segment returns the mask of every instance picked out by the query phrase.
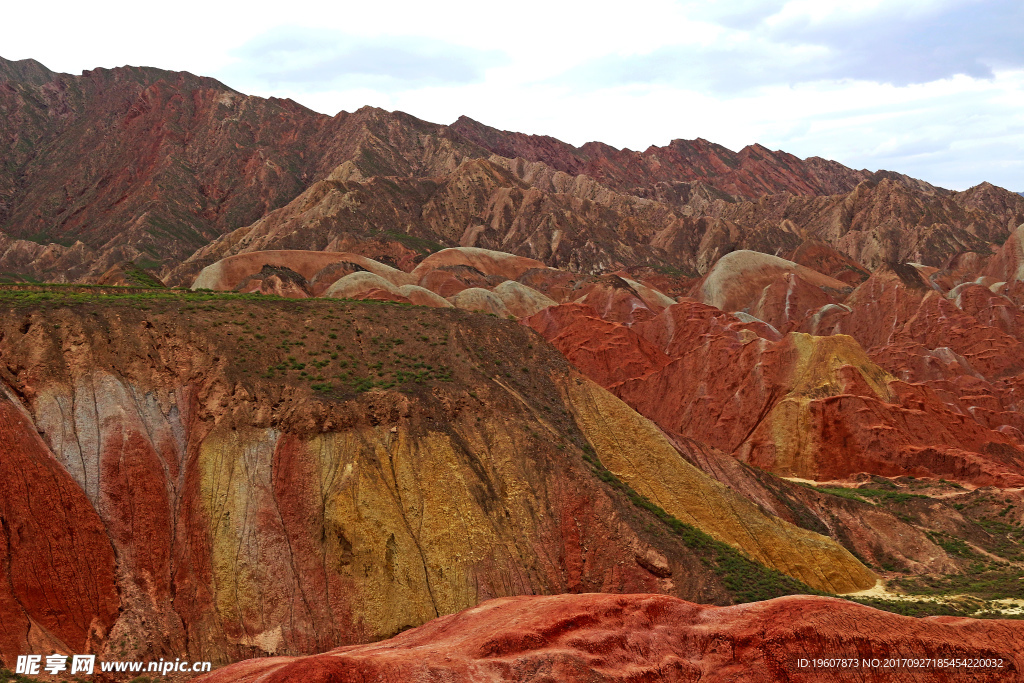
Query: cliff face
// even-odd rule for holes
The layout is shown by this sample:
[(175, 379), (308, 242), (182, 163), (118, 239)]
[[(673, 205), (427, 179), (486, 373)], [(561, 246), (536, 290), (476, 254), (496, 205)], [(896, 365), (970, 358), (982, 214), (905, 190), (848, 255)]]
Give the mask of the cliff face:
[(117, 616), (119, 602), (113, 549), (106, 535), (102, 521), (75, 480), (61, 467), (36, 431), (32, 419), (9, 392), (0, 401), (0, 436), (4, 444), (0, 465), (0, 526), (3, 532), (0, 561), (0, 654), (8, 662), (15, 653), (47, 651), (71, 642), (82, 651), (100, 646)]
[[(10, 294), (0, 327), (4, 488), (0, 659), (48, 647), (138, 658), (171, 654), (221, 662), (264, 654), (303, 654), (383, 638), (493, 597), (571, 592), (658, 592), (703, 602), (728, 603), (738, 595), (707, 545), (691, 545), (627, 495), (629, 487), (708, 536), (778, 570), (782, 587), (788, 574), (826, 591), (849, 591), (871, 586), (875, 577), (834, 541), (768, 516), (679, 457), (658, 430), (615, 398), (572, 372), (560, 355), (524, 327), (486, 315), (367, 302), (291, 301), (185, 294), (111, 295), (85, 290), (48, 295)], [(618, 440), (628, 431), (630, 455), (624, 462)], [(54, 503), (67, 523), (49, 523)], [(681, 485), (666, 489), (662, 475)]]
[(977, 623), (970, 620), (905, 618), (833, 599), (801, 597), (781, 598), (763, 603), (724, 608), (705, 607), (662, 596), (641, 595), (631, 596), (588, 595), (508, 598), (487, 602), (473, 609), (441, 619), (378, 644), (344, 648), (313, 657), (255, 660), (235, 665), (197, 679), (206, 682), (350, 681), (401, 680), (513, 682), (534, 679), (539, 671), (552, 680), (569, 682), (654, 680), (663, 681), (861, 681), (865, 680), (946, 682), (964, 680), (965, 670), (866, 667), (855, 670), (799, 670), (797, 659), (840, 658), (866, 659), (995, 657), (1002, 660), (1002, 668), (969, 671), (970, 680), (993, 681), (1014, 679), (1024, 664), (1024, 626), (1014, 621)]

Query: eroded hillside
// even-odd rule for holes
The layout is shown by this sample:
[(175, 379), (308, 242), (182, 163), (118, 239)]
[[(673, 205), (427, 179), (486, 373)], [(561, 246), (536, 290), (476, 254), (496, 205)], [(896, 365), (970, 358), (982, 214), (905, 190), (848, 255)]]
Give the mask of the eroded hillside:
[[(765, 513), (681, 458), (653, 425), (573, 370), (559, 353), (526, 327), (485, 314), (393, 304), (146, 290), (24, 288), (4, 291), (0, 336), (0, 375), (3, 381), (4, 496), (0, 497), (5, 542), (2, 658), (50, 648), (136, 657), (171, 654), (223, 662), (264, 654), (300, 654), (376, 640), (492, 597), (571, 592), (662, 593), (717, 605), (809, 590), (850, 591), (871, 586), (875, 576), (839, 544)], [(54, 525), (49, 508), (65, 520)], [(620, 463), (625, 448), (632, 465)]]
[(17, 281), (120, 283), (126, 263), (174, 285), (188, 285), (204, 266), (233, 254), (270, 249), (353, 251), (398, 263), (415, 261), (444, 247), (475, 246), (506, 251), (590, 275), (625, 270), (680, 282), (706, 273), (721, 256), (741, 248), (792, 258), (808, 239), (825, 243), (866, 268), (912, 260), (939, 268), (961, 260), (978, 271), (1024, 219), (1024, 198), (986, 183), (955, 193), (894, 172), (855, 170), (818, 157), (803, 159), (754, 144), (736, 152), (704, 140), (680, 141), (638, 152), (593, 142), (577, 148), (552, 138), (499, 131), (463, 117), (448, 127), (369, 107), (328, 117), (286, 100), (246, 96), (210, 78), (146, 68), (95, 69), (78, 76), (56, 73), (33, 61), (0, 61), (0, 137), (10, 145), (7, 165), (0, 169), (0, 278)]

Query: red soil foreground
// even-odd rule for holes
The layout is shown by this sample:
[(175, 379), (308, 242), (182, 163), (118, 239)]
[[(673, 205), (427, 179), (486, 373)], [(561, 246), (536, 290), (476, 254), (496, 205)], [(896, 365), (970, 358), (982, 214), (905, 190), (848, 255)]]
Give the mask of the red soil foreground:
[[(304, 681), (310, 683), (347, 683), (435, 681), (456, 682), (540, 681), (568, 683), (606, 681), (796, 682), (825, 681), (932, 682), (1021, 680), (1019, 672), (1024, 665), (1024, 622), (938, 617), (919, 619), (895, 615), (838, 599), (796, 596), (730, 607), (703, 606), (662, 595), (585, 594), (500, 598), (426, 624), (379, 643), (345, 647), (317, 656), (256, 659), (234, 664), (195, 680), (205, 683)], [(996, 659), (1002, 665), (984, 669), (949, 666), (947, 661), (925, 669), (891, 666), (896, 659)], [(800, 659), (856, 659), (857, 668), (801, 668)], [(879, 660), (875, 666), (863, 660)]]

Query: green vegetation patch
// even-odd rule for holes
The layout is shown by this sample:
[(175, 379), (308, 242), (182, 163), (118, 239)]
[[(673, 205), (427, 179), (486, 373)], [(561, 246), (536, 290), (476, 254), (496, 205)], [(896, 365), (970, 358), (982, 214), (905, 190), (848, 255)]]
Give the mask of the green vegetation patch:
[(1019, 617), (985, 610), (985, 603), (980, 601), (964, 600), (949, 602), (940, 602), (932, 600), (919, 600), (909, 601), (872, 598), (846, 598), (853, 602), (884, 611), (910, 617), (951, 616), (981, 618), (1021, 618)]
[(685, 277), (689, 278), (698, 277), (697, 273), (686, 270), (684, 270), (672, 265), (661, 263), (663, 264), (652, 265), (651, 268), (655, 271), (662, 274), (674, 277)]
[(655, 516), (697, 554), (701, 561), (717, 575), (736, 603), (754, 602), (783, 596), (800, 594), (825, 595), (796, 579), (752, 560), (733, 547), (715, 539), (701, 530), (679, 520), (634, 490), (605, 468), (591, 446), (587, 443), (583, 447), (583, 457), (597, 477), (625, 495), (634, 505), (647, 511)]
[(152, 274), (146, 271), (145, 268), (150, 268), (160, 265), (156, 262), (147, 260), (144, 266), (131, 261), (127, 262), (121, 266), (127, 280), (134, 285), (141, 287), (152, 288), (162, 288), (166, 286), (162, 282)]
[(934, 531), (926, 531), (925, 533), (931, 541), (943, 549), (950, 555), (967, 559), (975, 559), (981, 557), (967, 542), (960, 538), (945, 533)]
[(1024, 562), (1024, 548), (1021, 543), (1024, 539), (1024, 528), (1017, 524), (1006, 521), (981, 518), (972, 521), (993, 537), (993, 543), (985, 549), (1002, 558), (1015, 562)]
[(312, 390), (323, 395), (342, 396), (353, 393), (362, 393), (376, 388), (389, 389), (412, 385), (422, 385), (428, 382), (453, 382), (453, 371), (441, 358), (440, 352), (449, 350), (451, 341), (448, 330), (429, 335), (403, 330), (368, 337), (357, 326), (353, 331), (358, 341), (356, 345), (338, 343), (338, 334), (332, 330), (310, 330), (299, 339), (284, 339), (276, 348), (294, 352), (283, 361), (269, 366), (261, 375), (266, 378), (289, 377), (309, 381)]
[(964, 595), (983, 600), (1021, 599), (1024, 595), (1024, 570), (1005, 563), (979, 563), (972, 566), (968, 573), (956, 575), (921, 576), (898, 579), (893, 583), (899, 590), (911, 595), (938, 596)]
[(835, 487), (816, 487), (805, 483), (807, 488), (828, 494), (865, 503), (884, 504), (901, 503), (917, 499), (926, 499), (930, 497), (920, 494), (914, 494), (882, 489)]

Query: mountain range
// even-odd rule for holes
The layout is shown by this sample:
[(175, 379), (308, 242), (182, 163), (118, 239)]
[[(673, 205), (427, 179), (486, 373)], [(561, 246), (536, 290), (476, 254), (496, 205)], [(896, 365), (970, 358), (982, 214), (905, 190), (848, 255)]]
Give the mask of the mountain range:
[(96, 283), (113, 268), (130, 261), (174, 285), (188, 284), (202, 266), (238, 251), (274, 248), (344, 250), (359, 241), (365, 254), (408, 259), (445, 246), (480, 246), (536, 258), (552, 266), (588, 272), (643, 268), (690, 276), (702, 275), (718, 256), (743, 247), (785, 256), (806, 239), (823, 241), (872, 268), (882, 263), (912, 260), (938, 267), (965, 251), (988, 255), (1024, 218), (1024, 198), (986, 183), (964, 192), (950, 192), (896, 173), (857, 171), (817, 157), (804, 160), (755, 145), (736, 153), (698, 138), (636, 152), (591, 142), (579, 149), (554, 139), (495, 130), (464, 117), (447, 127), (405, 115), (367, 107), (328, 118), (289, 101), (245, 96), (212, 79), (145, 68), (96, 69), (77, 76), (58, 74), (30, 60), (0, 63), (0, 135), (10, 153), (0, 176), (0, 271), (9, 279)]

